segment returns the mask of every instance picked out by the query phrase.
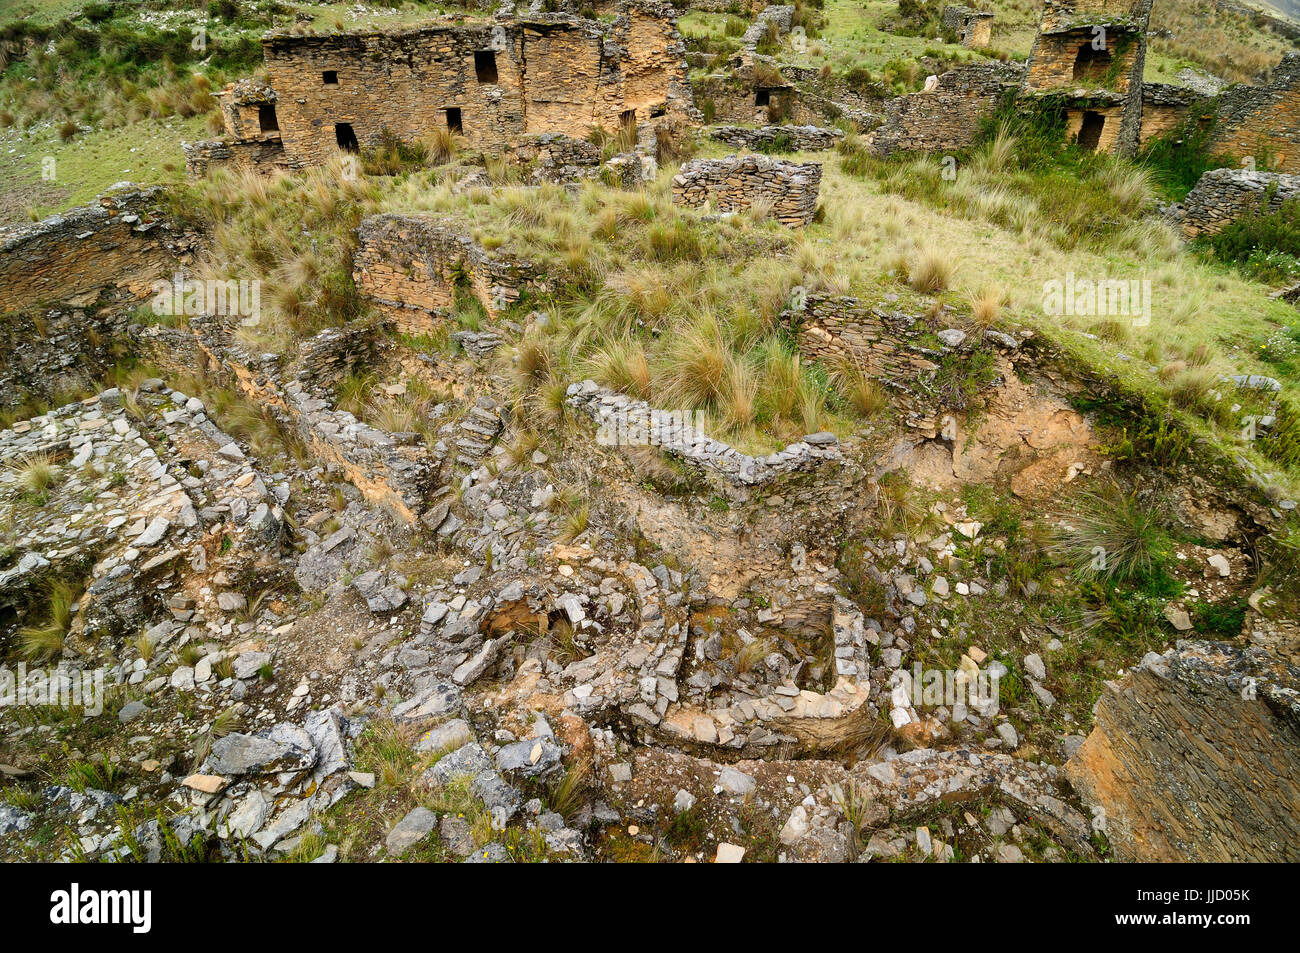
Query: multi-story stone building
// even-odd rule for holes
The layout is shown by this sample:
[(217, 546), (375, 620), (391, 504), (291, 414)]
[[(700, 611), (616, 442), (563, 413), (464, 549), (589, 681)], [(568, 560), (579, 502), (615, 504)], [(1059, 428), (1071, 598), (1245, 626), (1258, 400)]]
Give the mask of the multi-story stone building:
[(476, 149), (504, 150), (529, 134), (558, 133), (583, 138), (597, 125), (608, 130), (662, 117), (680, 118), (693, 110), (684, 49), (672, 4), (656, 0), (619, 0), (613, 19), (597, 20), (569, 14), (541, 14), (444, 23), (404, 30), (312, 35), (273, 32), (262, 40), (268, 83), (253, 90), (234, 83), (222, 95), (228, 138), (187, 146), (187, 164), (195, 175), (214, 162), (299, 167), (322, 163), (339, 150), (354, 151), (377, 139), (384, 130), (403, 139), (416, 139), (441, 127), (460, 134)]
[(1030, 95), (1054, 94), (1066, 96), (1067, 136), (1088, 150), (1132, 155), (1138, 147), (1142, 115), (1142, 79), (1146, 46), (1146, 33), (1153, 0), (1046, 0), (1039, 29), (1024, 78), (1023, 93)]

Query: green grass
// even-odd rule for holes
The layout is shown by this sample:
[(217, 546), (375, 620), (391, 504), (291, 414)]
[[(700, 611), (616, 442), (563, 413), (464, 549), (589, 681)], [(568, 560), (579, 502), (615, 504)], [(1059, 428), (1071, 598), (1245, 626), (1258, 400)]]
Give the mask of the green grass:
[[(25, 135), (9, 129), (0, 134), (0, 151), (18, 150), (0, 162), (0, 187), (7, 197), (0, 201), (0, 216), (10, 221), (44, 216), (86, 204), (119, 182), (130, 181), (145, 184), (177, 183), (184, 179), (184, 160), (180, 142), (206, 138), (202, 117), (146, 119), (127, 126), (97, 131), (63, 142), (52, 129)], [(46, 158), (54, 159), (54, 179), (43, 178)]]

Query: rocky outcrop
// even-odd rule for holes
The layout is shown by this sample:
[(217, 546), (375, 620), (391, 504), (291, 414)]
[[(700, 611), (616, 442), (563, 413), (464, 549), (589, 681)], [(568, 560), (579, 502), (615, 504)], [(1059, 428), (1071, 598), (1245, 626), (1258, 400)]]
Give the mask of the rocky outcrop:
[(1095, 708), (1096, 726), (1066, 767), (1069, 780), (1094, 810), (1094, 826), (1105, 833), (1118, 858), (1129, 861), (1210, 862), (1245, 861), (1294, 861), (1300, 858), (1300, 670), (1262, 648), (1201, 641), (1183, 641), (1161, 657), (1152, 653), (1120, 680), (1108, 683)]

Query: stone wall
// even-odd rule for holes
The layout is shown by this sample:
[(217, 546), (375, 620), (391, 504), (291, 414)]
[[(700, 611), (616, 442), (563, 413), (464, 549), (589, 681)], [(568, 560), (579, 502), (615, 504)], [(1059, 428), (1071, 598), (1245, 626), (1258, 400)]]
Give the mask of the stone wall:
[(770, 207), (769, 214), (788, 227), (801, 227), (810, 223), (815, 213), (822, 172), (820, 163), (792, 163), (752, 154), (713, 160), (695, 160), (684, 164), (672, 183), (673, 203), (697, 207), (707, 204), (722, 212), (740, 211), (764, 204)]
[(787, 311), (781, 316), (796, 331), (800, 353), (807, 358), (833, 366), (847, 359), (857, 362), (873, 376), (894, 387), (913, 380), (919, 373), (936, 370), (938, 366), (930, 359), (931, 353), (912, 342), (923, 328), (917, 327), (915, 319), (903, 313), (869, 305), (852, 296), (807, 295), (801, 312)]
[(215, 168), (225, 168), (235, 172), (250, 171), (268, 175), (278, 171), (289, 171), (300, 166), (288, 159), (280, 138), (241, 140), (216, 139), (182, 143), (186, 172), (191, 178), (202, 178)]
[(472, 294), (493, 317), (503, 307), (516, 300), (526, 288), (544, 289), (546, 278), (533, 264), (500, 251), (489, 253), (466, 233), (465, 225), (427, 214), (405, 216), (385, 214), (364, 219), (358, 229), (358, 247), (353, 260), (353, 276), (358, 288), (404, 331), (423, 334), (431, 330), (455, 304), (458, 291)]
[(793, 24), (794, 7), (790, 5), (771, 5), (762, 10), (741, 37), (740, 49), (733, 59), (735, 63), (752, 64), (756, 53), (757, 46), (770, 31), (778, 38), (789, 33)]
[(830, 433), (811, 435), (775, 453), (760, 457), (747, 455), (683, 422), (681, 418), (588, 380), (568, 386), (568, 403), (588, 414), (606, 434), (634, 434), (645, 443), (696, 466), (727, 483), (742, 486), (763, 484), (794, 473), (818, 469), (824, 465), (841, 459), (837, 439)]
[(102, 196), (97, 202), (33, 223), (0, 227), (0, 313), (24, 310), (36, 305), (58, 303), (89, 304), (104, 296), (121, 301), (147, 298), (155, 281), (170, 275), (179, 263), (189, 262), (198, 237), (171, 225), (161, 209), (162, 190), (156, 187), (147, 189), (123, 188)]
[(1225, 168), (1205, 172), (1180, 205), (1172, 207), (1169, 216), (1180, 228), (1184, 237), (1189, 238), (1216, 233), (1245, 214), (1259, 210), (1267, 201), (1269, 210), (1276, 210), (1285, 200), (1300, 196), (1300, 175), (1294, 175)]
[[(369, 346), (370, 326), (326, 330), (301, 345), (293, 365), (298, 369), (293, 380), (282, 380), (275, 358), (262, 359), (250, 354), (234, 343), (219, 322), (196, 318), (191, 326), (204, 361), (216, 372), (230, 377), (241, 391), (261, 404), (299, 435), (314, 456), (349, 479), (370, 502), (386, 506), (408, 523), (413, 523), (426, 508), (439, 481), (440, 463), (416, 434), (389, 434), (332, 405), (329, 388), (352, 360)], [(163, 363), (175, 354), (158, 354)], [(165, 340), (160, 334), (159, 345), (168, 351)]]
[(1108, 682), (1095, 707), (1095, 727), (1066, 767), (1067, 777), (1101, 821), (1117, 860), (1145, 862), (1274, 862), (1300, 859), (1300, 670), (1261, 648), (1202, 641), (1181, 641), (1162, 657), (1151, 653), (1119, 682)]
[(822, 151), (834, 148), (844, 137), (844, 133), (836, 129), (805, 125), (801, 126), (765, 126), (758, 128), (749, 128), (737, 126), (720, 126), (710, 130), (709, 137), (733, 146), (762, 151), (780, 145), (791, 151)]
[[(1087, 100), (1105, 99), (1119, 110), (1098, 110), (1081, 103), (1080, 108), (1092, 113), (1092, 117), (1079, 116), (1085, 133), (1078, 138), (1081, 146), (1132, 156), (1139, 143), (1142, 108), (1142, 80), (1146, 48), (1146, 34), (1153, 0), (1046, 0), (1024, 79), (1025, 94), (1067, 93), (1084, 88)], [(1114, 128), (1118, 116), (1119, 129)]]
[(970, 48), (985, 48), (991, 43), (991, 29), (994, 13), (976, 10), (965, 6), (951, 5), (944, 8), (941, 21), (943, 28), (952, 32), (963, 46)]
[(1265, 167), (1265, 156), (1270, 169), (1285, 172), (1300, 172), (1300, 51), (1288, 51), (1274, 70), (1268, 83), (1262, 86), (1235, 85), (1220, 95), (1209, 143), (1210, 152), (1225, 152), (1238, 158), (1256, 156), (1260, 168)]
[(961, 67), (940, 75), (931, 89), (895, 98), (885, 103), (885, 122), (865, 138), (866, 145), (877, 155), (889, 155), (896, 152), (912, 152), (958, 150), (969, 147), (973, 142), (981, 119), (993, 112), (1004, 96), (1018, 87), (1024, 70), (1016, 65), (990, 63)]
[(101, 314), (87, 308), (38, 308), (8, 314), (0, 323), (0, 408), (17, 407), (29, 396), (48, 401), (84, 386), (115, 361), (114, 339), (125, 332), (130, 312), (126, 308), (108, 309)]
[(309, 36), (276, 33), (264, 39), (265, 66), (278, 100), (278, 122), (289, 160), (309, 164), (322, 163), (340, 147), (340, 137), (350, 133), (361, 146), (376, 139), (385, 127), (401, 138), (416, 139), (438, 128), (457, 128), (476, 148), (503, 149), (525, 134), (556, 132), (582, 139), (593, 125), (615, 130), (622, 124), (691, 109), (684, 50), (672, 6), (659, 0), (627, 0), (611, 22), (554, 14), (529, 15), (518, 19), (426, 27), (414, 30)]
[(1185, 87), (1155, 83), (1143, 83), (1143, 105), (1139, 138), (1140, 144), (1144, 145), (1151, 140), (1168, 134), (1180, 128), (1184, 122), (1193, 103), (1201, 97), (1198, 93)]

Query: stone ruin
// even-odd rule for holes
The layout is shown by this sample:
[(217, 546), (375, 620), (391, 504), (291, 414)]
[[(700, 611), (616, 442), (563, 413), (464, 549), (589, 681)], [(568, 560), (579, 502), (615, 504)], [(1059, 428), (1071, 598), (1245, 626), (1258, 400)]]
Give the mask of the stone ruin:
[(1172, 207), (1167, 214), (1170, 221), (1178, 227), (1185, 238), (1191, 239), (1203, 235), (1215, 234), (1244, 215), (1264, 209), (1274, 212), (1284, 201), (1300, 196), (1300, 175), (1222, 168), (1205, 172), (1182, 202)]
[(358, 245), (353, 264), (353, 276), (359, 290), (404, 331), (416, 334), (429, 333), (465, 293), (476, 298), (490, 317), (518, 299), (525, 290), (542, 291), (550, 279), (532, 264), (499, 249), (490, 253), (465, 233), (461, 224), (429, 214), (406, 215), (384, 214), (364, 219), (357, 230)]
[(249, 79), (242, 79), (228, 85), (216, 94), (227, 138), (183, 143), (187, 174), (194, 178), (203, 177), (211, 167), (223, 167), (238, 171), (248, 170), (265, 173), (302, 167), (286, 155), (277, 118), (277, 94), (268, 84)]
[(981, 119), (992, 113), (1008, 94), (1014, 92), (1022, 82), (1023, 68), (1014, 64), (984, 63), (953, 69), (941, 75), (924, 90), (889, 100), (884, 104), (884, 122), (864, 137), (865, 146), (878, 155), (886, 156), (897, 152), (920, 152), (957, 150), (969, 147), (974, 141)]
[(878, 379), (891, 386), (904, 387), (923, 373), (937, 370), (938, 364), (932, 359), (940, 356), (938, 352), (921, 347), (914, 341), (919, 334), (915, 318), (898, 311), (870, 305), (854, 297), (811, 294), (804, 299), (802, 310), (784, 312), (782, 316), (796, 332), (800, 354), (831, 367), (848, 360), (857, 363)]
[(991, 28), (995, 13), (987, 11), (981, 11), (961, 5), (949, 5), (944, 8), (941, 18), (941, 27), (955, 35), (959, 43), (967, 48), (980, 49), (988, 47), (991, 41)]
[(778, 38), (789, 33), (792, 27), (795, 8), (791, 5), (782, 5), (774, 4), (766, 7), (759, 13), (741, 37), (740, 48), (732, 59), (733, 64), (739, 66), (748, 66), (754, 63), (757, 53), (757, 45), (771, 33)]
[(683, 165), (672, 181), (672, 197), (675, 204), (698, 207), (708, 204), (717, 211), (726, 213), (758, 208), (787, 227), (801, 227), (810, 223), (816, 212), (822, 169), (819, 163), (793, 163), (755, 154), (746, 154), (715, 160), (694, 160)]
[(788, 151), (823, 151), (835, 148), (844, 138), (844, 133), (838, 129), (806, 125), (770, 125), (757, 128), (734, 126), (718, 126), (709, 131), (710, 138), (733, 146), (758, 151), (781, 147)]
[(163, 191), (160, 187), (138, 188), (125, 183), (100, 198), (97, 203), (54, 215), (38, 222), (0, 227), (0, 307), (5, 313), (51, 302), (91, 304), (103, 296), (120, 301), (140, 299), (151, 294), (154, 281), (168, 277), (178, 265), (191, 262), (198, 238), (173, 224), (163, 208)]
[(587, 380), (568, 387), (567, 402), (588, 414), (603, 432), (628, 434), (696, 466), (720, 480), (723, 487), (728, 483), (750, 486), (771, 482), (790, 473), (812, 470), (840, 460), (836, 437), (828, 433), (813, 434), (777, 452), (760, 457), (745, 454), (707, 435), (668, 413)]
[(1151, 0), (1106, 0), (1100, 3), (1047, 0), (1024, 78), (1023, 91), (1026, 95), (1063, 94), (1067, 97), (1067, 137), (1086, 150), (1132, 155), (1138, 147), (1142, 107), (1142, 80)]
[(1268, 83), (1260, 86), (1235, 85), (1224, 91), (1217, 99), (1208, 146), (1211, 154), (1222, 152), (1238, 157), (1256, 156), (1261, 169), (1267, 159), (1269, 170), (1291, 173), (1300, 172), (1300, 51), (1291, 50), (1284, 54), (1280, 63), (1272, 72)]
[(1104, 811), (1108, 839), (1119, 861), (1196, 863), (1295, 861), (1300, 853), (1300, 668), (1282, 655), (1261, 646), (1237, 647), (1226, 642), (1182, 641), (1162, 656), (1151, 652), (1119, 681), (1108, 681), (1095, 707), (1095, 727), (1066, 765), (1066, 775), (1085, 801)]
[(1142, 90), (1142, 111), (1139, 144), (1144, 146), (1153, 139), (1175, 133), (1184, 123), (1192, 105), (1202, 98), (1202, 94), (1188, 87), (1159, 83), (1144, 83)]
[(476, 23), (441, 24), (400, 31), (309, 35), (273, 33), (262, 40), (268, 84), (235, 83), (220, 94), (227, 137), (186, 147), (187, 165), (196, 176), (214, 165), (291, 168), (320, 164), (339, 151), (356, 151), (387, 133), (412, 141), (441, 128), (463, 136), (474, 149), (509, 150), (524, 136), (549, 132), (584, 138), (593, 126), (614, 129), (643, 122), (681, 122), (694, 115), (682, 43), (673, 6), (658, 0), (620, 0), (615, 17), (607, 22), (566, 14), (531, 14)]

